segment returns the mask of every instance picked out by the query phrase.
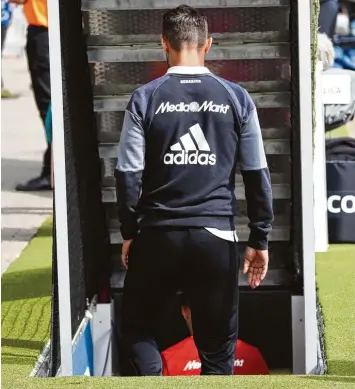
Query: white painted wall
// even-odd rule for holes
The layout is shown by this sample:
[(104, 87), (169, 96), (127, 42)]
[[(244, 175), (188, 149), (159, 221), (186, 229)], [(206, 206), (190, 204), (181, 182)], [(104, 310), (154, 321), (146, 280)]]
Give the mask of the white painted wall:
[(322, 62), (318, 62), (316, 69), (315, 110), (316, 108), (316, 126), (314, 134), (314, 167), (313, 171), (314, 191), (314, 217), (315, 239), (315, 252), (326, 252), (328, 249), (328, 228), (327, 205), (326, 172), (325, 138), (324, 119), (324, 112), (322, 86), (322, 79), (323, 67)]

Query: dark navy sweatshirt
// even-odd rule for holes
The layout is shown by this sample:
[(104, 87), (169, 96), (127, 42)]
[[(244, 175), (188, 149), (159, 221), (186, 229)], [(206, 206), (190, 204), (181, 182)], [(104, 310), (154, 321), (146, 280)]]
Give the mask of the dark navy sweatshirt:
[(270, 231), (273, 218), (271, 185), (256, 108), (248, 93), (241, 87), (211, 73), (204, 67), (172, 67), (164, 76), (141, 87), (134, 92), (127, 107), (119, 145), (117, 167), (115, 173), (121, 232), (124, 239), (133, 239), (141, 229), (160, 226), (179, 227), (201, 227), (233, 232), (236, 212), (235, 183), (236, 167), (239, 163), (244, 182), (250, 230), (249, 246), (258, 249), (267, 249), (267, 236)]

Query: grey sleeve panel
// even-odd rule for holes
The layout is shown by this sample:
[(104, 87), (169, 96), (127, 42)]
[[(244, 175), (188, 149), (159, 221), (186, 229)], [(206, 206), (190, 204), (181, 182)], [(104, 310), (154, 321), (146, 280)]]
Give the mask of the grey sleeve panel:
[(244, 124), (241, 131), (239, 143), (239, 159), (241, 167), (241, 170), (245, 171), (250, 170), (257, 170), (267, 168), (267, 163), (263, 143), (261, 131), (258, 116), (255, 108), (250, 114), (248, 120)]
[(143, 172), (145, 167), (145, 155), (146, 147), (144, 126), (146, 115), (150, 100), (156, 90), (167, 78), (163, 77), (143, 86), (135, 91), (132, 96), (126, 110), (118, 150), (118, 160), (115, 173), (117, 198), (119, 207), (119, 216), (121, 223), (121, 231), (123, 239), (133, 239), (138, 233), (138, 207), (142, 181)]
[(124, 172), (124, 171), (131, 172), (143, 171), (145, 166), (145, 131), (144, 126), (147, 110), (150, 100), (154, 93), (161, 84), (169, 78), (167, 76), (163, 76), (135, 90), (131, 97), (126, 109), (122, 130), (118, 150), (118, 157), (117, 170)]
[(124, 239), (132, 239), (138, 234), (138, 216), (137, 209), (139, 201), (139, 196), (142, 184), (141, 180), (144, 168), (145, 156), (145, 139), (142, 121), (139, 117), (128, 110), (126, 110), (121, 136), (118, 149), (118, 160), (115, 173), (117, 198), (119, 207), (119, 215), (121, 223), (121, 232)]
[(123, 172), (135, 172), (144, 170), (145, 162), (145, 137), (142, 120), (139, 117), (128, 110), (126, 110), (118, 150), (118, 155), (117, 170)]

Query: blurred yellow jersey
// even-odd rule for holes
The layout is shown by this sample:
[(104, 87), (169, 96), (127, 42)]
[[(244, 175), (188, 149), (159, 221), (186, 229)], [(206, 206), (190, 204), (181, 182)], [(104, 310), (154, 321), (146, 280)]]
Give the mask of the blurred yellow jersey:
[(46, 27), (48, 28), (47, 4), (47, 0), (27, 0), (24, 5), (24, 13), (26, 18), (29, 25), (33, 25)]

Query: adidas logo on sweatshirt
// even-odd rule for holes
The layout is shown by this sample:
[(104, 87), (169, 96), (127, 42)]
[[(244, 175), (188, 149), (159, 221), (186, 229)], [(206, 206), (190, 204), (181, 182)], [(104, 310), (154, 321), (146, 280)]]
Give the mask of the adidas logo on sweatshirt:
[(189, 128), (189, 132), (181, 137), (179, 141), (170, 147), (171, 152), (164, 155), (164, 164), (169, 165), (175, 164), (176, 165), (216, 165), (216, 155), (211, 153), (211, 150), (209, 145), (199, 124), (196, 124)]

